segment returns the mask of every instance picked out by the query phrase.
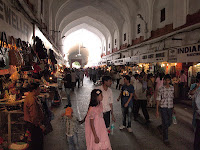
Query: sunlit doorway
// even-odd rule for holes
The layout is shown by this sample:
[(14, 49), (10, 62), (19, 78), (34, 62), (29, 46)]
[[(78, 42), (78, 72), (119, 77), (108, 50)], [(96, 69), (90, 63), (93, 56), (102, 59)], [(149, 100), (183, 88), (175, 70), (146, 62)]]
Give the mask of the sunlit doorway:
[(72, 68), (80, 69), (81, 68), (81, 64), (77, 61), (76, 61), (72, 63)]

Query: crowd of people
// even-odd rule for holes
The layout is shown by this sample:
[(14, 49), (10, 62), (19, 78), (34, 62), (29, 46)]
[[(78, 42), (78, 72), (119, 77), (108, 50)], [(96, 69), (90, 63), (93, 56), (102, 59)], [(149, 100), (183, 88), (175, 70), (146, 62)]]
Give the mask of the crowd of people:
[[(131, 126), (132, 118), (132, 114), (135, 121), (137, 121), (139, 116), (138, 111), (141, 107), (147, 125), (151, 122), (147, 107), (154, 107), (156, 110), (156, 118), (161, 117), (162, 123), (161, 125), (157, 127), (163, 137), (163, 142), (169, 146), (168, 129), (172, 123), (172, 116), (174, 112), (174, 105), (175, 85), (176, 81), (172, 79), (170, 75), (168, 74), (159, 73), (156, 77), (152, 74), (147, 74), (143, 72), (134, 75), (131, 71), (127, 74), (122, 75), (119, 71), (111, 73), (100, 68), (96, 69), (89, 68), (84, 70), (82, 69), (72, 69), (66, 68), (64, 71), (63, 82), (67, 96), (68, 104), (65, 108), (65, 112), (61, 115), (66, 119), (66, 134), (70, 150), (74, 149), (78, 150), (79, 146), (77, 132), (77, 125), (85, 123), (85, 134), (87, 149), (90, 150), (110, 150), (112, 149), (109, 138), (109, 135), (111, 127), (111, 119), (114, 123), (116, 121), (114, 112), (113, 103), (114, 101), (111, 86), (114, 80), (117, 83), (115, 88), (121, 91), (117, 100), (121, 102), (122, 118), (122, 125), (118, 128), (121, 130), (127, 128), (128, 132), (133, 132)], [(86, 115), (83, 120), (78, 120), (75, 115), (74, 115), (70, 98), (70, 92), (74, 90), (75, 87), (80, 88), (80, 82), (83, 87), (83, 80), (84, 76), (90, 78), (94, 84), (99, 84), (91, 92), (90, 101)], [(26, 105), (25, 111), (27, 110), (25, 117), (25, 121), (34, 123), (34, 126), (29, 124), (31, 130), (35, 131), (39, 137), (43, 138), (42, 133), (45, 128), (41, 122), (42, 117), (39, 112), (40, 108), (38, 104), (35, 102), (35, 98), (38, 94), (39, 86), (34, 84), (29, 96), (31, 100)], [(193, 123), (195, 131), (194, 150), (200, 150), (200, 74), (198, 74), (196, 83), (192, 84), (189, 94), (193, 96), (194, 112)], [(184, 88), (185, 81), (187, 82), (183, 72), (182, 71), (180, 82), (182, 88)], [(33, 112), (30, 115), (28, 109), (34, 107), (38, 112)], [(29, 120), (32, 117), (29, 115), (38, 116)], [(38, 138), (32, 141), (38, 141)]]

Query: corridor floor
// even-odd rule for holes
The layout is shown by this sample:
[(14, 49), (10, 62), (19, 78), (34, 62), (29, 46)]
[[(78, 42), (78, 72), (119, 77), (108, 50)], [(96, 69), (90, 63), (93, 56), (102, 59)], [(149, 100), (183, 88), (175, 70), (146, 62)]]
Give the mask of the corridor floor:
[[(132, 121), (132, 125), (133, 133), (129, 133), (125, 130), (120, 131), (119, 127), (121, 124), (122, 117), (121, 113), (120, 102), (117, 102), (117, 98), (119, 95), (120, 91), (115, 89), (115, 84), (113, 84), (112, 87), (114, 98), (114, 112), (116, 120), (115, 125), (114, 134), (110, 135), (110, 139), (113, 150), (189, 150), (193, 149), (193, 143), (194, 135), (193, 130), (191, 125), (192, 119), (192, 109), (185, 105), (177, 104), (175, 106), (176, 115), (178, 124), (172, 125), (169, 129), (169, 134), (170, 146), (163, 145), (162, 138), (156, 127), (161, 124), (161, 118), (157, 119), (155, 116), (155, 109), (149, 109), (150, 118), (151, 122), (149, 125), (145, 125), (143, 117), (142, 112), (140, 112), (140, 117), (138, 122)], [(62, 103), (59, 107), (53, 109), (55, 117), (52, 123), (54, 131), (49, 134), (45, 137), (44, 142), (45, 150), (68, 150), (67, 140), (65, 134), (65, 125), (61, 117), (61, 113), (67, 103), (67, 100), (64, 91), (62, 91), (63, 98)], [(72, 106), (75, 114), (80, 120), (84, 118), (86, 114), (88, 107), (90, 95), (91, 90), (95, 87), (91, 81), (87, 77), (84, 80), (84, 85), (78, 89), (77, 87), (74, 92), (71, 93)], [(79, 130), (78, 134), (80, 149), (82, 150), (86, 150), (85, 139), (84, 124), (79, 126)]]

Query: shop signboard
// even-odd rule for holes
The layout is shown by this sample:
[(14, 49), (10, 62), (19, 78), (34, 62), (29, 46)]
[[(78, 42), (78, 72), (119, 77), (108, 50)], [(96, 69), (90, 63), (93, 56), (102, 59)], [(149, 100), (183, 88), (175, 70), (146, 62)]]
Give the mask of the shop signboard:
[(132, 57), (132, 62), (136, 64), (140, 63), (139, 62), (139, 56), (132, 56), (131, 59)]
[(169, 55), (168, 62), (177, 62), (177, 49), (172, 48), (174, 49), (169, 49)]
[(139, 57), (137, 56), (131, 56), (133, 57), (128, 57), (124, 59), (125, 63), (127, 63), (138, 64), (139, 62)]
[(118, 59), (114, 61), (114, 65), (124, 65), (125, 63), (125, 59), (124, 58), (122, 59)]
[(100, 64), (103, 65), (107, 65), (107, 61), (104, 61)]
[(31, 23), (26, 19), (23, 14), (18, 11), (17, 12), (14, 8), (13, 10), (12, 4), (11, 4), (6, 0), (0, 0), (0, 32), (4, 32), (8, 35), (6, 36), (12, 36), (16, 38), (21, 38), (21, 40), (27, 41), (31, 43), (31, 41), (33, 33), (33, 27)]
[(140, 55), (140, 63), (145, 63), (160, 62), (166, 62), (168, 59), (168, 51), (156, 51), (158, 52), (144, 54)]
[(177, 62), (200, 62), (200, 43), (196, 44), (186, 46), (178, 47), (177, 50)]

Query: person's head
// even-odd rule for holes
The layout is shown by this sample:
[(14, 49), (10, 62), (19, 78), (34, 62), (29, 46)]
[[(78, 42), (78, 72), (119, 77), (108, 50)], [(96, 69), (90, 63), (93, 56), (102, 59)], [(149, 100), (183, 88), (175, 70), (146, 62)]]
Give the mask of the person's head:
[(132, 76), (133, 75), (131, 71), (129, 72), (129, 76)]
[(67, 68), (65, 68), (64, 71), (65, 73), (69, 73), (69, 69)]
[(99, 89), (94, 89), (93, 91), (92, 89), (90, 102), (89, 106), (94, 107), (98, 106), (101, 100), (102, 102), (103, 98), (102, 91)]
[(139, 74), (138, 73), (134, 75), (135, 79), (137, 80), (139, 76)]
[(139, 75), (138, 80), (141, 82), (143, 82), (143, 76), (141, 75)]
[(124, 77), (124, 82), (126, 85), (129, 84), (131, 79), (130, 76), (126, 75)]
[(65, 110), (65, 116), (69, 117), (70, 119), (73, 115), (73, 109), (71, 107), (67, 107)]
[(155, 80), (155, 78), (152, 73), (147, 75), (149, 76), (147, 77), (149, 81), (150, 79), (153, 83)]
[(181, 70), (181, 74), (184, 74), (186, 72), (183, 70)]
[(109, 76), (103, 76), (102, 79), (102, 84), (108, 86), (106, 87), (111, 87), (112, 83), (112, 78)]
[(159, 77), (161, 81), (162, 80), (164, 76), (164, 73), (159, 73)]
[(164, 83), (165, 85), (169, 85), (171, 81), (171, 76), (168, 74), (167, 73), (164, 77)]
[(30, 92), (34, 93), (35, 97), (36, 96), (40, 94), (40, 84), (38, 83), (31, 83), (30, 88)]

